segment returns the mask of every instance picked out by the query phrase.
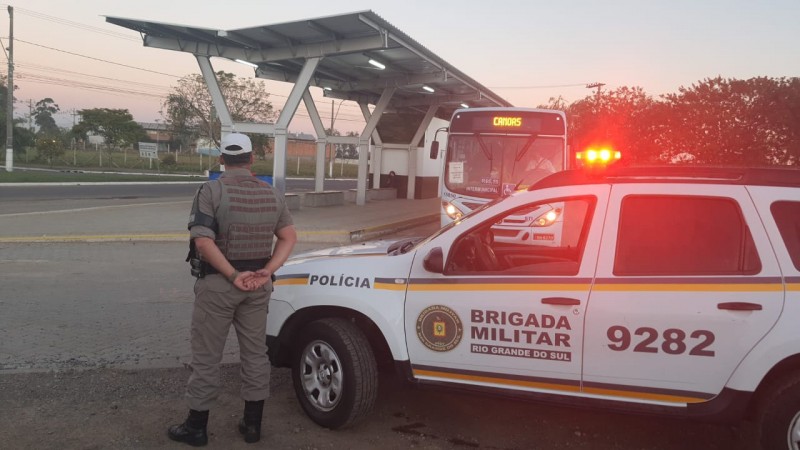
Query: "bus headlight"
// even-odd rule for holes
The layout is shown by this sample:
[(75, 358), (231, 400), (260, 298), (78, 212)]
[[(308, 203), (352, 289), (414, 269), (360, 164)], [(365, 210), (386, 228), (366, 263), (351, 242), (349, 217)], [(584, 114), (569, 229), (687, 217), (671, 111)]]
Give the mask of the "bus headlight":
[(535, 227), (546, 227), (552, 225), (558, 218), (560, 214), (561, 210), (557, 208), (549, 211), (537, 217), (531, 224)]
[(442, 208), (449, 218), (453, 220), (457, 220), (464, 216), (464, 213), (456, 206), (449, 202), (443, 201), (442, 204)]

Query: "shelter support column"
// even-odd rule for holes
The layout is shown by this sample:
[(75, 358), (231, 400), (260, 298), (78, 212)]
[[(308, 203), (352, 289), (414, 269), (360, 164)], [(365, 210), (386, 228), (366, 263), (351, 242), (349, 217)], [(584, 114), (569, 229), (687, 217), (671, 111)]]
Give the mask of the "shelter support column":
[[(356, 205), (363, 206), (366, 202), (367, 168), (369, 148), (369, 141), (380, 119), (396, 89), (393, 87), (386, 87), (383, 91), (359, 138), (359, 162), (356, 197)], [(375, 176), (380, 177), (379, 172)]]
[(306, 59), (304, 64), (291, 91), (275, 125), (275, 143), (273, 167), (273, 178), (275, 187), (284, 194), (286, 190), (286, 182), (285, 178), (287, 145), (287, 133), (288, 127), (303, 97), (306, 93), (312, 77), (318, 65), (321, 58), (320, 57)]
[(423, 137), (435, 114), (439, 106), (438, 104), (431, 104), (428, 108), (411, 141), (408, 148), (408, 170), (407, 199), (415, 199), (416, 177), (417, 171), (419, 142)]
[[(371, 155), (371, 164), (373, 175), (373, 179), (372, 188), (376, 189), (380, 187), (380, 180), (382, 165), (382, 151), (384, 147), (380, 136), (377, 129), (372, 134), (372, 139), (373, 143)], [(359, 102), (360, 107), (365, 121), (369, 120), (372, 114), (369, 110), (367, 103)]]
[(314, 192), (320, 192), (324, 191), (325, 155), (327, 141), (327, 136), (321, 118), (311, 95), (307, 88), (303, 95), (303, 101), (313, 125), (317, 136), (317, 145), (315, 163), (315, 183)]
[(317, 139), (317, 146), (315, 158), (315, 179), (314, 192), (320, 192), (324, 191), (325, 156), (327, 144), (327, 139)]
[(233, 122), (222, 92), (208, 56), (195, 55), (199, 65), (203, 77), (205, 81), (214, 106), (221, 123), (222, 133), (223, 135), (233, 131)]
[(286, 166), (286, 152), (288, 141), (288, 131), (286, 128), (276, 127), (274, 135), (275, 144), (273, 164), (273, 185), (282, 193), (286, 193), (286, 184), (285, 180)]

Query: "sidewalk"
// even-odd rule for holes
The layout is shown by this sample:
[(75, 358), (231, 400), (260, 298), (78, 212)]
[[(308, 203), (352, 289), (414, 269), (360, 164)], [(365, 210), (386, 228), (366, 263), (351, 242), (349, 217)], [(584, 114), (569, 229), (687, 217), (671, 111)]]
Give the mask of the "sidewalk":
[[(191, 199), (183, 201), (124, 204), (72, 209), (66, 203), (63, 209), (30, 213), (8, 214), (0, 216), (0, 243), (51, 242), (173, 241), (184, 241), (188, 239), (186, 228)], [(321, 242), (335, 244), (347, 244), (376, 238), (384, 234), (429, 223), (437, 222), (439, 218), (439, 198), (416, 200), (401, 199), (368, 201), (363, 207), (348, 202), (341, 206), (307, 207), (291, 211), (299, 239), (308, 242)]]
[(373, 239), (391, 232), (439, 221), (440, 198), (414, 200), (402, 199), (370, 201), (365, 206), (356, 206), (353, 202), (340, 206), (318, 207), (305, 207), (291, 212), (300, 238), (312, 242), (326, 242), (342, 244)]

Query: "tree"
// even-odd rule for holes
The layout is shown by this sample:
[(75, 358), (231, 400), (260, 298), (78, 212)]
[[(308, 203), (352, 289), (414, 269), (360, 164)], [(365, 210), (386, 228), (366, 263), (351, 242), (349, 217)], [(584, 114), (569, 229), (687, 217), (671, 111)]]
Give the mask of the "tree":
[(658, 153), (657, 122), (652, 119), (657, 110), (657, 103), (639, 87), (621, 87), (614, 90), (605, 91), (597, 95), (590, 95), (571, 104), (566, 108), (569, 140), (574, 148), (578, 151), (590, 146), (601, 145), (608, 145), (622, 152), (628, 159), (640, 162), (656, 158)]
[(256, 156), (262, 159), (265, 159), (267, 154), (272, 153), (271, 139), (269, 136), (262, 134), (249, 134), (253, 147), (253, 151)]
[[(358, 159), (358, 147), (354, 144), (335, 144), (335, 158), (348, 159)], [(327, 136), (342, 136), (341, 132), (335, 129), (326, 128), (325, 132)], [(350, 137), (358, 137), (360, 133), (349, 131), (343, 136)]]
[(38, 134), (43, 135), (53, 135), (60, 134), (60, 130), (52, 116), (61, 110), (58, 105), (54, 103), (53, 99), (49, 97), (36, 102), (32, 115), (33, 115), (35, 124), (39, 127)]
[[(13, 119), (12, 147), (15, 154), (24, 153), (24, 148), (33, 146), (34, 140), (32, 134), (25, 128), (17, 126), (25, 121), (21, 118)], [(0, 148), (5, 149), (7, 134), (6, 123), (8, 99), (7, 77), (0, 74)], [(13, 90), (17, 90), (16, 85)]]
[(800, 79), (756, 77), (747, 80), (727, 79), (717, 77), (704, 80), (687, 88), (680, 87), (678, 93), (664, 96), (665, 102), (669, 105), (672, 136), (673, 153), (691, 153), (699, 163), (750, 166), (800, 164)]
[(134, 121), (132, 116), (127, 109), (118, 109), (97, 108), (93, 109), (86, 109), (78, 111), (82, 117), (81, 122), (74, 126), (72, 130), (76, 134), (85, 138), (89, 132), (103, 137), (109, 150), (122, 146), (131, 145), (139, 141), (147, 138), (145, 131), (139, 124)]
[[(181, 78), (171, 90), (163, 104), (166, 120), (172, 133), (187, 144), (200, 137), (205, 137), (219, 146), (220, 132), (220, 124), (214, 113), (213, 104), (204, 80), (200, 74), (192, 74)], [(240, 122), (258, 122), (265, 123), (274, 119), (275, 113), (264, 84), (260, 81), (249, 79), (240, 79), (234, 74), (220, 71), (215, 74), (233, 120)]]
[(65, 153), (65, 146), (62, 137), (56, 134), (57, 135), (42, 135), (36, 139), (36, 146), (40, 158), (46, 159), (52, 165), (53, 160), (61, 156)]
[[(358, 149), (357, 145), (353, 144), (337, 144), (337, 157), (345, 159), (358, 159)], [(352, 131), (348, 131), (344, 136), (351, 137), (358, 137), (360, 133)]]

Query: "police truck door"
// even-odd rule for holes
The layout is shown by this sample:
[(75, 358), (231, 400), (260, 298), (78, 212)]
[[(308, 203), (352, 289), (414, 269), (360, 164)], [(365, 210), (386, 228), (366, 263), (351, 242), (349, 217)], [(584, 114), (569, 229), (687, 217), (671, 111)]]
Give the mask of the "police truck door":
[[(576, 196), (576, 189), (545, 189), (535, 196), (530, 193), (515, 195), (465, 220), (420, 248), (412, 267), (407, 295), (405, 321), (407, 343), (414, 376), (419, 379), (544, 392), (578, 392), (580, 388), (584, 317), (599, 241), (602, 219), (608, 193), (608, 186), (583, 186), (584, 193)], [(506, 218), (518, 217), (535, 210), (541, 217), (536, 228), (522, 223), (518, 240), (498, 240), (494, 238)], [(434, 273), (424, 268), (424, 257), (434, 253), (436, 248), (442, 249), (444, 273)], [(558, 240), (538, 241), (533, 235), (553, 234), (558, 229)]]
[(775, 323), (782, 309), (784, 295), (775, 255), (744, 186), (665, 184), (618, 184), (612, 190), (595, 283), (588, 304), (584, 377), (584, 389), (587, 393), (675, 405), (702, 402), (719, 394), (736, 366)]

